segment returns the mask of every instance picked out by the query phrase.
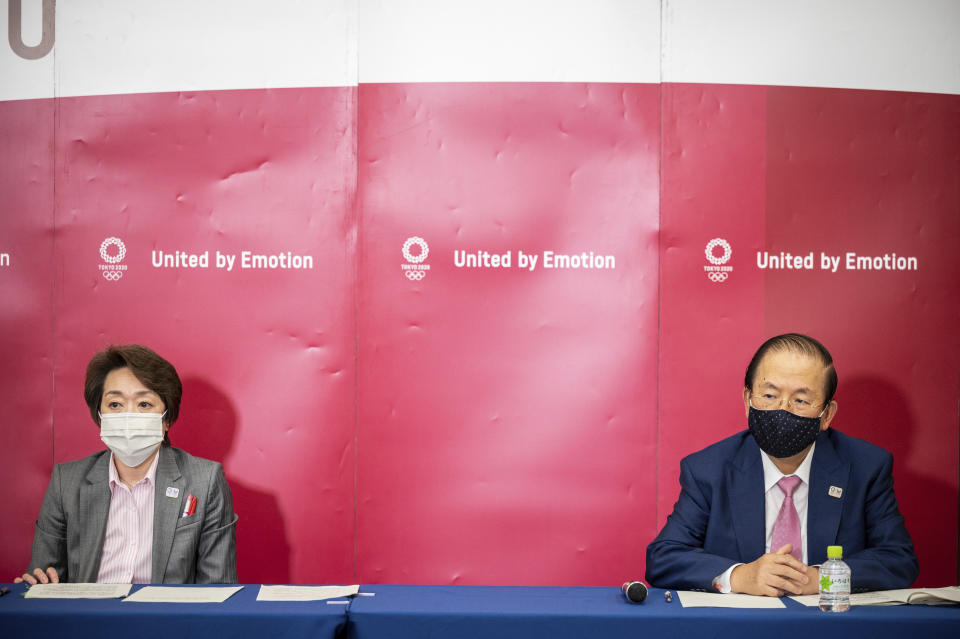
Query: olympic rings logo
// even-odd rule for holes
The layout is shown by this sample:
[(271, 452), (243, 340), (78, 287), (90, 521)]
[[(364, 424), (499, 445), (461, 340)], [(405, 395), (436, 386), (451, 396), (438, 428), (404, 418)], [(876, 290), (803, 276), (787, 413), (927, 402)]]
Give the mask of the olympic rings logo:
[(103, 271), (102, 274), (105, 279), (109, 281), (118, 281), (122, 277), (123, 273), (122, 271)]
[(405, 271), (406, 277), (412, 281), (417, 281), (421, 280), (425, 277), (426, 273), (425, 271)]
[[(726, 263), (731, 257), (732, 253), (732, 249), (730, 245), (725, 239), (719, 238), (713, 238), (706, 246), (705, 251), (706, 259), (711, 263), (715, 265), (721, 265)], [(723, 249), (723, 253), (722, 257), (716, 257), (713, 252), (716, 247), (720, 247)], [(723, 281), (721, 280), (713, 280), (716, 281)]]
[(725, 281), (728, 277), (730, 273), (724, 272), (708, 272), (707, 275), (710, 280), (714, 282), (721, 282)]
[[(424, 262), (429, 254), (429, 248), (427, 242), (422, 238), (414, 236), (407, 239), (403, 245), (402, 252), (405, 259), (410, 263), (417, 264)], [(410, 251), (411, 246), (416, 245), (420, 247), (420, 251), (419, 255), (413, 255)], [(422, 275), (420, 278), (410, 278), (413, 279), (422, 279)]]
[[(109, 264), (114, 264), (118, 263), (124, 259), (126, 252), (125, 246), (122, 240), (116, 237), (108, 237), (101, 243), (99, 251), (101, 257), (103, 261)], [(112, 245), (118, 247), (118, 253), (115, 257), (108, 254), (107, 249)]]

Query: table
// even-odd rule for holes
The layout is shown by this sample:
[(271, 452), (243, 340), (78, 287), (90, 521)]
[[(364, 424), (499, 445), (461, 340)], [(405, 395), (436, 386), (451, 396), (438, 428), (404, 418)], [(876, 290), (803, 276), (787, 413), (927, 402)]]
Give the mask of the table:
[(848, 612), (831, 614), (784, 599), (786, 609), (756, 609), (682, 608), (675, 594), (673, 603), (665, 603), (663, 590), (652, 588), (644, 604), (629, 604), (618, 588), (584, 587), (518, 587), (373, 585), (361, 587), (361, 592), (374, 592), (375, 596), (358, 597), (350, 604), (347, 636), (354, 639), (379, 639), (424, 637), (465, 639), (486, 638), (509, 639), (587, 637), (682, 639), (701, 637), (837, 639), (856, 637), (923, 638), (960, 638), (960, 606), (923, 606), (855, 607)]
[(751, 609), (683, 608), (676, 597), (669, 604), (664, 601), (663, 590), (653, 588), (644, 604), (628, 604), (617, 587), (520, 587), (371, 585), (360, 589), (375, 596), (359, 596), (348, 605), (322, 602), (256, 602), (259, 585), (247, 586), (222, 604), (167, 604), (125, 603), (118, 600), (49, 600), (23, 599), (24, 585), (5, 584), (13, 591), (0, 599), (0, 636), (119, 637), (129, 635), (137, 639), (236, 638), (372, 639), (453, 638), (457, 639), (550, 637), (693, 639), (697, 637), (735, 637), (739, 639), (815, 639), (960, 637), (960, 606), (920, 606), (856, 607), (844, 614), (829, 614), (785, 600), (786, 609)]
[[(136, 639), (181, 639), (200, 636), (206, 639), (253, 638), (281, 639), (290, 638), (332, 639), (345, 629), (348, 605), (319, 602), (256, 602), (259, 585), (248, 585), (224, 602), (218, 604), (196, 603), (189, 604), (143, 603), (123, 602), (118, 599), (102, 600), (26, 599), (21, 596), (25, 589), (24, 584), (5, 584), (12, 592), (0, 598), (0, 637), (60, 637), (66, 639), (116, 637), (130, 637)], [(141, 586), (134, 586), (131, 592), (135, 592)]]

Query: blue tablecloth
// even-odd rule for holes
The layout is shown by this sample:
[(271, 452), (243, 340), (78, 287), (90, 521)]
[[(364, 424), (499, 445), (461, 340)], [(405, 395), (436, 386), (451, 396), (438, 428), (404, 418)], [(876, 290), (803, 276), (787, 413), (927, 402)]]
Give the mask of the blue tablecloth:
[(618, 588), (552, 587), (414, 586), (381, 585), (361, 587), (362, 592), (377, 594), (357, 597), (348, 605), (319, 602), (255, 602), (259, 586), (248, 586), (222, 604), (167, 604), (125, 603), (118, 600), (39, 600), (22, 598), (25, 586), (6, 584), (13, 591), (0, 599), (0, 638), (23, 636), (97, 637), (131, 635), (141, 639), (178, 639), (184, 637), (266, 639), (296, 638), (327, 639), (344, 635), (358, 639), (417, 638), (421, 637), (466, 639), (483, 638), (505, 639), (539, 637), (648, 638), (734, 637), (738, 639), (848, 639), (855, 637), (910, 639), (960, 637), (960, 606), (855, 607), (847, 613), (829, 614), (785, 600), (786, 609), (753, 609), (683, 608), (676, 597), (669, 604), (664, 601), (663, 590), (653, 589), (644, 604), (628, 604)]
[[(118, 637), (141, 639), (177, 639), (202, 636), (206, 639), (253, 638), (281, 639), (290, 638), (334, 639), (346, 624), (347, 605), (321, 602), (256, 602), (259, 585), (247, 586), (223, 603), (213, 604), (202, 603), (182, 604), (122, 602), (118, 599), (106, 600), (24, 599), (25, 585), (5, 584), (12, 592), (0, 598), (0, 638), (27, 637), (58, 637), (62, 639)], [(135, 585), (131, 593), (140, 588)]]
[(960, 638), (960, 606), (924, 606), (856, 607), (845, 613), (825, 613), (785, 599), (786, 609), (753, 609), (683, 608), (675, 595), (672, 603), (665, 603), (663, 590), (651, 589), (647, 601), (640, 605), (627, 602), (618, 588), (580, 587), (519, 587), (374, 585), (361, 587), (361, 591), (377, 593), (372, 597), (357, 597), (349, 609), (348, 637), (359, 639), (413, 638), (418, 637), (469, 639), (477, 638), (526, 639), (532, 637), (647, 638), (652, 639), (708, 637), (783, 639), (793, 638), (816, 639), (863, 637), (906, 639)]

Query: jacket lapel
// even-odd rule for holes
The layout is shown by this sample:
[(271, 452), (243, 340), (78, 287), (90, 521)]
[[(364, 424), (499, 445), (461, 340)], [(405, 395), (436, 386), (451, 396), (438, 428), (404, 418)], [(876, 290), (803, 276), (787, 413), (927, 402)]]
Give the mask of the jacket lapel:
[[(808, 564), (813, 565), (825, 562), (827, 545), (835, 545), (851, 466), (839, 458), (830, 438), (829, 429), (818, 436), (811, 467), (807, 521), (807, 546)], [(841, 492), (840, 497), (831, 496), (830, 491), (836, 493), (839, 488)]]
[[(172, 450), (167, 446), (161, 445), (155, 485), (153, 542), (152, 565), (152, 583), (164, 583), (165, 570), (171, 550), (176, 526), (184, 497), (184, 481)], [(167, 488), (176, 488), (176, 497), (167, 496)]]
[(728, 509), (731, 514), (735, 530), (740, 560), (746, 562), (754, 561), (765, 552), (765, 503), (763, 485), (763, 473), (759, 449), (752, 436), (746, 436), (736, 455), (727, 467), (727, 479), (730, 489)]
[(82, 550), (76, 560), (75, 569), (76, 575), (72, 569), (68, 575), (71, 581), (92, 583), (96, 582), (100, 566), (111, 497), (109, 485), (109, 465), (111, 458), (109, 451), (104, 451), (91, 467), (85, 477), (85, 482), (81, 485), (79, 499), (79, 513), (91, 523), (88, 525), (75, 527), (79, 532), (80, 538), (77, 547)]

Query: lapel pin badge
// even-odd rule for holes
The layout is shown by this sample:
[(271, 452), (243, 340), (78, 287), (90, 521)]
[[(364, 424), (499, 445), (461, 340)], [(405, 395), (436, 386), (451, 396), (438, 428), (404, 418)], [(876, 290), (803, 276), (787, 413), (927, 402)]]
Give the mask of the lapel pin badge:
[(840, 487), (830, 485), (828, 492), (829, 496), (836, 498), (842, 498), (843, 489)]
[(192, 516), (196, 512), (197, 498), (192, 494), (188, 494), (181, 517), (185, 517)]
[(175, 487), (166, 487), (166, 496), (172, 498), (178, 497), (179, 493), (179, 489)]

